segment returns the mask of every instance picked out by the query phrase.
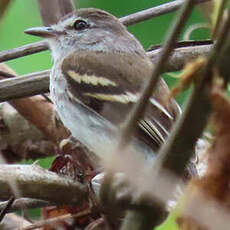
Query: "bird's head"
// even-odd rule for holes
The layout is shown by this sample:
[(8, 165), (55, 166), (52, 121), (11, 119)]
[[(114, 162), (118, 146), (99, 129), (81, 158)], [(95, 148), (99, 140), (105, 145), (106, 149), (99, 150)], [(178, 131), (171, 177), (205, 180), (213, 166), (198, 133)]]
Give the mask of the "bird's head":
[(67, 15), (56, 24), (49, 27), (36, 27), (25, 30), (25, 33), (45, 38), (48, 42), (54, 59), (62, 57), (72, 52), (81, 51), (112, 52), (127, 53), (144, 55), (145, 52), (141, 44), (137, 41), (133, 35), (129, 33), (124, 25), (114, 16), (102, 10), (90, 8), (82, 9), (68, 15)]

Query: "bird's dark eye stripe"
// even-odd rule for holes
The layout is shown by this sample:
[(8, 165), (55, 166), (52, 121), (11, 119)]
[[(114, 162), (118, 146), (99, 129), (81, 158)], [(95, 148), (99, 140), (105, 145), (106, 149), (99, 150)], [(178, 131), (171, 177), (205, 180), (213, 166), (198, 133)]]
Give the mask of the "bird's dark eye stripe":
[(79, 19), (80, 20), (76, 20), (73, 25), (73, 26), (75, 30), (82, 30), (88, 27), (88, 25), (86, 21)]

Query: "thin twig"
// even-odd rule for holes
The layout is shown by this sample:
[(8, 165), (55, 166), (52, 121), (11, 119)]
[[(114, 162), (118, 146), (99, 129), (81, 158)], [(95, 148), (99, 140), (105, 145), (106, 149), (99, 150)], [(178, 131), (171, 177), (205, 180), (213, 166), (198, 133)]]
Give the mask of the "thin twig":
[(218, 32), (221, 26), (220, 25), (220, 24), (224, 17), (224, 11), (226, 7), (227, 2), (229, 1), (226, 0), (222, 0), (224, 1), (220, 1), (217, 13), (215, 9), (214, 8), (214, 13), (212, 19), (213, 28), (212, 35), (212, 39), (215, 39), (218, 34)]
[[(229, 16), (227, 22), (224, 26), (221, 34), (210, 56), (198, 81), (197, 81), (192, 94), (182, 115), (179, 119), (169, 137), (168, 141), (163, 145), (158, 154), (157, 159), (154, 163), (154, 167), (150, 173), (151, 179), (154, 183), (154, 188), (157, 190), (166, 192), (169, 198), (176, 187), (176, 183), (171, 183), (171, 189), (162, 187), (164, 183), (159, 182), (159, 179), (166, 174), (163, 173), (168, 172), (181, 178), (182, 175), (189, 160), (193, 154), (193, 148), (198, 138), (202, 133), (206, 125), (209, 115), (211, 111), (211, 107), (209, 95), (211, 90), (211, 86), (213, 73), (213, 68), (220, 56), (220, 51), (224, 45), (226, 40), (226, 34), (228, 34), (230, 30), (230, 18)], [(126, 218), (121, 230), (130, 229), (130, 221), (128, 218)], [(160, 207), (157, 203), (152, 208), (152, 213), (157, 213)], [(144, 229), (139, 226), (134, 229)], [(151, 225), (148, 229), (152, 229)]]
[(46, 41), (41, 41), (37, 42), (26, 45), (16, 48), (10, 50), (2, 51), (0, 53), (0, 62), (4, 62), (10, 60), (21, 57), (36, 53), (47, 50), (48, 49), (48, 45)]
[(64, 0), (66, 1), (60, 0), (54, 0), (50, 1), (44, 0), (38, 0), (38, 3), (40, 10), (41, 17), (43, 21), (43, 24), (46, 26), (57, 23), (57, 22), (60, 18), (73, 11), (74, 11), (74, 6), (72, 0)]
[(0, 5), (0, 21), (1, 21), (10, 4), (12, 1), (10, 0), (1, 0)]
[[(216, 43), (210, 55), (204, 68), (201, 76), (196, 83), (195, 86), (182, 115), (177, 122), (174, 128), (171, 133), (169, 138), (166, 144), (162, 146), (156, 161), (154, 163), (154, 167), (153, 169), (155, 177), (153, 179), (157, 185), (157, 177), (162, 170), (166, 170), (171, 172), (174, 175), (181, 177), (184, 172), (186, 166), (194, 151), (194, 147), (197, 140), (200, 136), (206, 126), (209, 115), (211, 112), (211, 107), (209, 95), (211, 90), (210, 87), (212, 82), (213, 70), (214, 66), (217, 64), (218, 60), (221, 56), (220, 50), (224, 47), (230, 32), (230, 14), (227, 20), (222, 28)], [(169, 191), (172, 192), (173, 188)]]
[[(147, 83), (139, 100), (139, 101), (132, 112), (125, 126), (121, 132), (121, 136), (118, 147), (118, 153), (122, 149), (123, 151), (130, 141), (133, 133), (136, 128), (137, 122), (143, 115), (148, 102), (156, 86), (161, 74), (170, 55), (172, 51), (177, 39), (187, 20), (193, 9), (195, 1), (193, 0), (186, 0), (183, 5), (180, 14), (177, 18), (175, 23), (172, 28), (171, 32), (169, 34), (163, 47), (152, 74), (151, 79)], [(159, 224), (159, 220), (161, 219), (164, 212), (163, 207), (157, 203), (151, 207), (146, 206), (146, 210), (141, 212), (135, 211), (130, 211), (127, 213), (121, 228), (123, 230), (127, 230), (131, 228), (136, 230), (143, 229), (152, 229)], [(104, 180), (105, 185), (109, 184), (108, 181), (111, 175), (112, 174), (108, 173)], [(141, 198), (136, 202), (142, 202)], [(133, 224), (133, 220), (137, 220), (135, 224)], [(101, 188), (103, 191), (103, 183)], [(152, 212), (152, 215), (148, 214)]]
[[(184, 0), (177, 0), (175, 1), (174, 1), (167, 3), (151, 8), (137, 12), (121, 18), (120, 19), (123, 24), (127, 26), (135, 24), (149, 19), (155, 17), (172, 12), (179, 9), (182, 5), (184, 2)], [(195, 3), (196, 4), (204, 3), (205, 2), (210, 1), (208, 0), (196, 0)]]
[(46, 226), (49, 225), (47, 226), (58, 224), (58, 222), (64, 221), (66, 220), (89, 215), (91, 212), (91, 210), (84, 210), (86, 211), (82, 211), (76, 214), (68, 214), (52, 218), (40, 221), (37, 222), (33, 224), (22, 228), (18, 228), (18, 230), (30, 230)]
[(11, 74), (7, 72), (0, 70), (0, 79), (3, 78), (12, 78), (17, 76), (15, 75), (11, 73)]
[[(226, 87), (230, 77), (229, 61), (230, 45), (230, 34), (226, 35), (227, 34), (220, 34), (225, 32), (223, 29), (220, 33), (219, 37), (223, 39), (227, 39), (227, 41), (225, 45), (224, 45), (220, 51), (220, 57), (217, 63), (218, 68), (221, 75), (222, 78), (223, 76), (225, 83)], [(223, 41), (219, 39), (218, 43), (216, 44), (220, 43), (220, 45), (224, 43)], [(228, 10), (228, 17), (230, 14), (230, 10)]]
[[(181, 48), (196, 47), (200, 46), (211, 45), (213, 44), (213, 40), (207, 39), (203, 40), (184, 40), (176, 42), (175, 47), (175, 49)], [(162, 48), (162, 45), (154, 45), (150, 46), (147, 50), (147, 52), (156, 50), (157, 49)]]
[[(165, 72), (170, 72), (177, 71), (181, 70), (186, 63), (200, 56), (207, 56), (210, 52), (211, 49), (213, 45), (211, 44), (207, 44), (209, 45), (203, 45), (187, 46), (181, 47), (174, 50), (170, 56), (168, 61), (166, 64), (164, 73)], [(157, 60), (161, 51), (161, 49), (159, 48), (148, 52), (147, 53), (154, 65), (156, 65)]]
[(9, 211), (15, 199), (14, 195), (13, 197), (12, 195), (6, 203), (5, 206), (1, 211), (0, 214), (0, 223), (2, 221), (4, 217)]
[(8, 100), (17, 98), (30, 96), (42, 93), (47, 93), (49, 89), (49, 75), (50, 71), (49, 70), (45, 70), (45, 71), (38, 72), (31, 74), (19, 77), (13, 79), (9, 79), (1, 80), (0, 89), (0, 102)]
[(181, 12), (172, 28), (171, 32), (166, 40), (165, 44), (163, 46), (159, 57), (154, 68), (151, 79), (148, 81), (138, 102), (128, 118), (126, 124), (121, 133), (121, 137), (119, 145), (120, 148), (123, 149), (131, 139), (132, 134), (136, 128), (137, 124), (137, 121), (141, 118), (144, 113), (150, 97), (152, 96), (152, 93), (156, 87), (161, 73), (163, 72), (169, 57), (173, 49), (177, 39), (185, 23), (189, 16), (192, 11), (195, 1), (193, 0), (187, 0), (183, 6)]
[[(20, 199), (16, 199), (11, 206), (7, 211), (7, 213), (17, 211), (22, 209), (36, 208), (40, 208), (54, 205), (56, 204), (48, 201), (36, 199), (24, 198), (18, 198)], [(0, 210), (3, 210), (6, 206), (8, 202), (9, 201), (3, 201), (5, 202), (0, 202)]]

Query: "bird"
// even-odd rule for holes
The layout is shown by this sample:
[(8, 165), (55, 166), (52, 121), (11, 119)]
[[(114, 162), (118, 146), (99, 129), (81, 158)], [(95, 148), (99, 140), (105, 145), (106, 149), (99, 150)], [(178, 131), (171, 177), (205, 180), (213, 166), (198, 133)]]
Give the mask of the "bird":
[[(41, 37), (46, 39), (50, 48), (53, 61), (53, 65), (50, 76), (50, 94), (56, 110), (63, 123), (70, 131), (72, 136), (84, 144), (90, 149), (94, 151), (101, 151), (106, 144), (112, 144), (108, 140), (107, 124), (112, 124), (113, 127), (121, 128), (133, 107), (137, 102), (141, 94), (144, 84), (151, 77), (154, 66), (140, 43), (115, 16), (103, 10), (92, 8), (82, 8), (65, 16), (56, 24), (46, 27), (38, 27), (27, 29), (25, 33)], [(150, 99), (145, 113), (142, 119), (138, 120), (138, 128), (134, 135), (136, 139), (147, 146), (154, 151), (157, 151), (167, 138), (170, 130), (173, 124), (181, 112), (180, 108), (175, 100), (169, 96), (171, 92), (164, 80), (160, 79), (155, 90)]]

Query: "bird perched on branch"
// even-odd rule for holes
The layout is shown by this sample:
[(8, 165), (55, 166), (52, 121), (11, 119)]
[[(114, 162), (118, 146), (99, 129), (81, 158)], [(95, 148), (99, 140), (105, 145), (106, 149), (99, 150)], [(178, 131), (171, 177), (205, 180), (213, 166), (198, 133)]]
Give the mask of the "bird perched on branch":
[[(98, 150), (98, 146), (102, 146), (106, 144), (108, 139), (106, 130), (108, 124), (112, 123), (115, 127), (120, 127), (126, 118), (133, 106), (137, 102), (141, 92), (143, 84), (151, 77), (153, 66), (143, 47), (135, 37), (127, 31), (126, 27), (114, 16), (102, 10), (89, 8), (90, 9), (81, 9), (65, 17), (55, 25), (48, 27), (42, 27), (32, 28), (25, 31), (26, 33), (46, 38), (51, 49), (54, 64), (52, 70), (50, 82), (50, 93), (56, 109), (65, 126), (69, 129), (74, 137), (93, 150)], [(158, 83), (157, 88), (150, 99), (145, 115), (138, 123), (138, 127), (135, 137), (143, 142), (152, 149), (156, 151), (165, 140), (172, 125), (180, 111), (178, 106), (174, 99), (168, 100), (169, 90), (162, 78)]]

